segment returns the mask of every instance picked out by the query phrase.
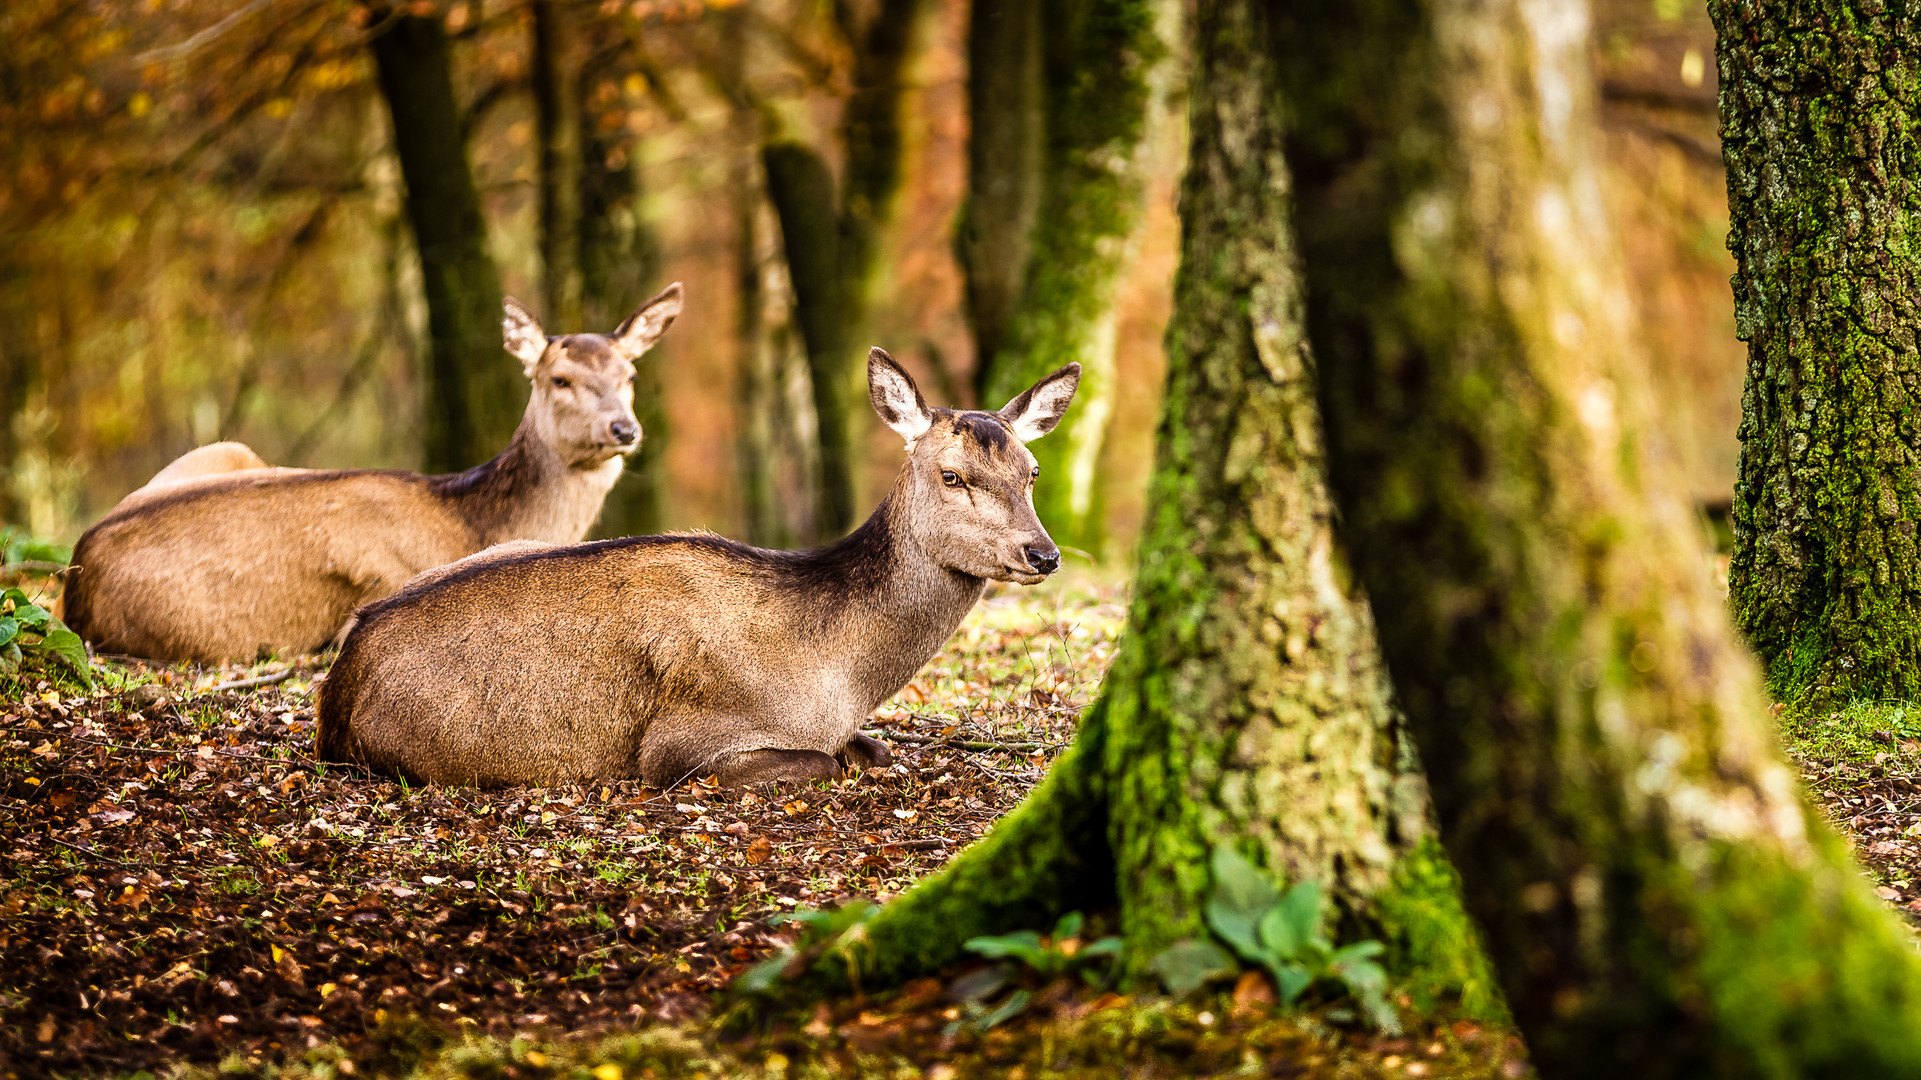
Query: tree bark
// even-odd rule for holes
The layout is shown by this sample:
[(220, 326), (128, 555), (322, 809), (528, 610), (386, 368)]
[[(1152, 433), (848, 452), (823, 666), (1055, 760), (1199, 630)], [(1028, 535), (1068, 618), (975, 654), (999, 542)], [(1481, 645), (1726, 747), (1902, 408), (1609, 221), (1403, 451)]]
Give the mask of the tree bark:
[(429, 359), (423, 391), (424, 466), (430, 471), (451, 471), (489, 459), (508, 443), (524, 409), (526, 391), (517, 366), (502, 350), (499, 325), (502, 294), (497, 269), (488, 252), (485, 223), (460, 133), (459, 113), (453, 93), (448, 42), (439, 17), (395, 14), (384, 3), (369, 6), (370, 24), (385, 27), (370, 43), (382, 92), (392, 116), (395, 146), (407, 190), (406, 206), (420, 258), (429, 325)]
[(1709, 6), (1718, 28), (1722, 115), (1738, 332), (1749, 344), (1730, 588), (1737, 624), (1763, 660), (1775, 695), (1821, 708), (1863, 698), (1921, 698), (1921, 570), (1914, 529), (1921, 518), (1921, 430), (1915, 415), (1921, 389), (1921, 287), (1914, 275), (1921, 238), (1921, 35), (1912, 8), (1822, 0), (1770, 5), (1718, 0)]
[(1045, 56), (1044, 157), (1038, 208), (1017, 303), (1002, 327), (989, 329), (997, 351), (984, 353), (977, 374), (983, 407), (995, 408), (1067, 361), (1080, 361), (1084, 372), (1075, 407), (1048, 440), (1032, 448), (1051, 483), (1035, 495), (1040, 516), (1058, 542), (1096, 550), (1100, 541), (1097, 467), (1112, 400), (1116, 321), (1114, 294), (1144, 208), (1141, 153), (1149, 131), (1157, 68), (1170, 53), (1162, 25), (1172, 10), (1160, 0), (1045, 0), (1037, 17)]
[(965, 273), (965, 294), (976, 343), (977, 391), (1000, 350), (1022, 288), (1041, 196), (1045, 124), (1041, 4), (1027, 0), (977, 0), (971, 7), (968, 42), (968, 197), (956, 238), (956, 253)]
[(849, 346), (841, 267), (841, 243), (833, 178), (824, 159), (811, 148), (793, 141), (768, 144), (762, 152), (768, 194), (781, 225), (784, 249), (795, 296), (794, 312), (807, 355), (820, 452), (820, 477), (817, 489), (816, 526), (821, 540), (839, 535), (851, 525), (855, 511), (852, 401), (847, 392)]
[(1354, 564), (1374, 603), (1388, 666), (1427, 765), (1442, 836), (1541, 1074), (1554, 1077), (1921, 1076), (1921, 966), (1840, 845), (1803, 803), (1775, 748), (1753, 664), (1733, 636), (1710, 576), (1704, 537), (1648, 421), (1647, 370), (1630, 345), (1623, 276), (1597, 185), (1585, 11), (1531, 0), (1387, 1), (1314, 11), (1288, 7), (1273, 48), (1286, 82), (1311, 339), (1321, 366), (1334, 486)]
[(580, 241), (582, 222), (582, 157), (579, 67), (573, 56), (573, 38), (567, 8), (558, 0), (532, 0), (533, 49), (531, 78), (535, 101), (539, 150), (539, 194), (543, 288), (547, 319), (563, 333), (582, 332)]
[(799, 142), (779, 141), (764, 147), (763, 159), (769, 194), (781, 223), (813, 385), (821, 470), (816, 526), (821, 540), (840, 536), (855, 525), (867, 420), (864, 335), (882, 239), (902, 179), (903, 151), (899, 114), (913, 32), (923, 0), (884, 0), (863, 27), (845, 1), (834, 4), (835, 18), (854, 53), (853, 83), (844, 111), (841, 134), (845, 157), (838, 199), (832, 174), (820, 152)]
[(26, 499), (14, 486), (13, 478), (19, 474), (15, 459), (18, 447), (14, 430), (15, 416), (23, 409), (28, 391), (40, 373), (42, 354), (40, 329), (30, 273), (17, 263), (0, 272), (0, 324), (9, 328), (0, 338), (0, 470), (7, 478), (0, 482), (0, 524), (28, 522)]
[(1290, 195), (1262, 0), (1209, 0), (1198, 7), (1191, 145), (1182, 203), (1184, 250), (1169, 341), (1170, 366), (1137, 583), (1124, 646), (1074, 746), (1036, 793), (983, 841), (866, 924), (870, 976), (897, 977), (954, 961), (968, 936), (1046, 925), (1065, 910), (1118, 903), (1131, 966), (1138, 976), (1162, 947), (1202, 935), (1210, 849), (1229, 844), (1290, 880), (1318, 880), (1339, 906), (1343, 936), (1387, 938), (1402, 978), (1427, 1001), (1441, 993), (1464, 996), (1474, 1012), (1498, 1012), (1474, 939), (1426, 823), (1426, 791), (1390, 698), (1366, 599), (1345, 570), (1324, 478), (1313, 369), (1300, 320), (1300, 286), (1288, 221)]

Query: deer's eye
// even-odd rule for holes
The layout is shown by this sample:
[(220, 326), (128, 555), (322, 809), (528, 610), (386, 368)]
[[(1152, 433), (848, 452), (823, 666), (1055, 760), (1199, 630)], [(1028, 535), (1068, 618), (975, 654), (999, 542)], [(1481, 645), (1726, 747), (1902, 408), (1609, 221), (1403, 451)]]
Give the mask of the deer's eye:
[(955, 472), (948, 470), (941, 470), (941, 478), (944, 484), (951, 487), (957, 487), (962, 485), (959, 476)]
[(1037, 465), (1032, 468), (1030, 476), (1034, 479), (1037, 479), (1041, 473), (1041, 468)]
[(556, 376), (552, 378), (552, 385), (557, 389), (565, 389), (569, 388), (573, 385), (570, 380), (564, 377)]

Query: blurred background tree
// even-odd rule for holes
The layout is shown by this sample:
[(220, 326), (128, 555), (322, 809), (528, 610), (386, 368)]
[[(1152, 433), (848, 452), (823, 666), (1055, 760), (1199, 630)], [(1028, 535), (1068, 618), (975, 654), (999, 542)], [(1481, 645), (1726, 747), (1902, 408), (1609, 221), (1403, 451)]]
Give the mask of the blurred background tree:
[[(1165, 4), (1056, 0), (1034, 6), (958, 0), (250, 0), (157, 0), (79, 7), (53, 0), (17, 0), (0, 11), (0, 339), (0, 519), (64, 541), (179, 453), (217, 438), (240, 438), (276, 464), (333, 467), (466, 467), (500, 449), (525, 398), (513, 360), (497, 346), (499, 291), (531, 302), (552, 331), (608, 330), (671, 279), (688, 283), (688, 313), (642, 368), (639, 406), (647, 437), (603, 515), (601, 535), (695, 526), (780, 545), (830, 537), (880, 493), (899, 456), (844, 375), (868, 344), (887, 345), (941, 404), (975, 404), (1021, 364), (1054, 365), (1064, 349), (1096, 348), (1113, 377), (1075, 413), (1084, 432), (1035, 444), (1076, 462), (1049, 462), (1050, 524), (1103, 562), (1128, 557), (1142, 513), (1178, 236), (1173, 197), (1184, 150), (1184, 46), (1166, 32)], [(1603, 93), (1606, 175), (1682, 467), (1697, 501), (1724, 510), (1732, 486), (1742, 358), (1727, 300), (1726, 202), (1714, 124), (1713, 32), (1704, 12), (1667, 0), (1598, 5), (1593, 60)], [(381, 55), (403, 48), (445, 49), (435, 167), (418, 175), (384, 90)], [(453, 251), (477, 278), (465, 315), (436, 312), (441, 250), (421, 238), (420, 210), (455, 220)], [(789, 162), (806, 162), (816, 210), (782, 214)], [(1100, 78), (1068, 81), (1069, 59)], [(434, 66), (409, 53), (408, 80)]]

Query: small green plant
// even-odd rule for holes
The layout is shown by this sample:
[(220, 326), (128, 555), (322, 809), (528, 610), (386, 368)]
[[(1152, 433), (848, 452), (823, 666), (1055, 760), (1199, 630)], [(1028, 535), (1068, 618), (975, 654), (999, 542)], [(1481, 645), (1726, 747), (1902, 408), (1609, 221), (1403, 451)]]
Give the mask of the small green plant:
[[(1211, 865), (1213, 883), (1205, 908), (1206, 925), (1244, 961), (1263, 966), (1272, 978), (1281, 1004), (1289, 1007), (1316, 983), (1339, 982), (1375, 1027), (1389, 1034), (1400, 1034), (1399, 1017), (1386, 998), (1386, 972), (1373, 958), (1384, 951), (1380, 941), (1364, 940), (1337, 948), (1324, 934), (1324, 900), (1317, 882), (1301, 881), (1283, 891), (1273, 879), (1236, 851), (1223, 847), (1214, 849)], [(1149, 964), (1174, 994), (1184, 994), (1237, 968), (1235, 957), (1211, 941), (1191, 939), (1179, 942), (1157, 955)]]
[(1046, 980), (1077, 972), (1092, 985), (1104, 983), (1114, 968), (1114, 960), (1123, 950), (1122, 938), (1110, 936), (1085, 944), (1080, 941), (1085, 919), (1080, 912), (1070, 912), (1059, 920), (1050, 936), (1044, 938), (1035, 930), (1020, 930), (1008, 934), (976, 937), (964, 942), (963, 948), (989, 959), (1012, 959), (1024, 964)]
[(52, 661), (89, 689), (93, 686), (90, 662), (83, 641), (49, 611), (35, 603), (17, 587), (0, 592), (0, 675), (15, 676), (37, 668), (44, 669)]
[(17, 566), (24, 564), (37, 570), (54, 569), (66, 566), (70, 561), (71, 549), (48, 540), (32, 537), (15, 526), (0, 526), (0, 565)]
[(734, 980), (735, 990), (752, 995), (773, 995), (779, 988), (781, 981), (791, 973), (797, 974), (846, 933), (871, 919), (880, 910), (877, 904), (862, 901), (829, 910), (802, 908), (789, 913), (775, 915), (766, 920), (771, 924), (798, 923), (802, 932), (794, 945), (749, 968)]

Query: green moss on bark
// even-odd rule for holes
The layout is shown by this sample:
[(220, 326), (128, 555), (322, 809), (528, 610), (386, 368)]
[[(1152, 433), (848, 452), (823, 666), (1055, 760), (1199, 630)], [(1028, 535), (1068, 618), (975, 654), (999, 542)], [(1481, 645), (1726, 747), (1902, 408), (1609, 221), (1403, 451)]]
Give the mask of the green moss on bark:
[(1113, 300), (1143, 209), (1142, 151), (1149, 131), (1157, 69), (1166, 62), (1166, 0), (1044, 0), (1040, 16), (1044, 59), (1044, 150), (1038, 213), (1029, 238), (1019, 300), (1004, 325), (989, 327), (990, 338), (1004, 341), (977, 371), (983, 407), (996, 408), (1063, 364), (1078, 360), (1084, 369), (1076, 404), (1048, 439), (1031, 447), (1050, 481), (1036, 490), (1036, 511), (1058, 542), (1095, 549), (1099, 541), (1096, 468), (1111, 404), (1116, 325)]
[(1597, 183), (1585, 20), (1532, 1), (1428, 4), (1409, 1), (1291, 10), (1274, 45), (1287, 78), (1312, 342), (1321, 362), (1334, 486), (1354, 563), (1378, 610), (1382, 647), (1429, 773), (1442, 838), (1540, 1071), (1557, 1077), (1916, 1076), (1921, 966), (1839, 848), (1806, 810), (1774, 743), (1753, 662), (1732, 635), (1694, 513), (1649, 430), (1648, 375), (1630, 340), (1623, 274)]
[(1921, 480), (1914, 449), (1921, 444), (1921, 348), (1921, 289), (1913, 270), (1921, 251), (1921, 31), (1910, 8), (1834, 0), (1771, 4), (1718, 0), (1709, 5), (1718, 29), (1724, 155), (1727, 161), (1737, 329), (1750, 346), (1733, 517), (1735, 540), (1729, 587), (1738, 625), (1763, 660), (1775, 695), (1823, 708), (1857, 699), (1921, 696), (1921, 570), (1914, 531), (1921, 518)]
[(1443, 997), (1464, 998), (1478, 1013), (1494, 1012), (1492, 985), (1474, 959), (1476, 940), (1430, 838), (1419, 768), (1391, 702), (1366, 599), (1344, 566), (1325, 486), (1312, 361), (1300, 325), (1300, 288), (1288, 222), (1290, 196), (1262, 3), (1220, 0), (1200, 5), (1190, 164), (1183, 200), (1185, 234), (1158, 455), (1127, 638), (1074, 750), (1035, 796), (944, 872), (880, 912), (863, 930), (861, 970), (894, 978), (954, 960), (967, 936), (1047, 926), (1057, 914), (1105, 896), (1118, 901), (1130, 972), (1143, 979), (1154, 956), (1175, 941), (1207, 934), (1202, 919), (1212, 848), (1230, 844), (1291, 881), (1315, 879), (1334, 901), (1343, 938), (1384, 937), (1394, 943), (1401, 974), (1429, 1005)]

